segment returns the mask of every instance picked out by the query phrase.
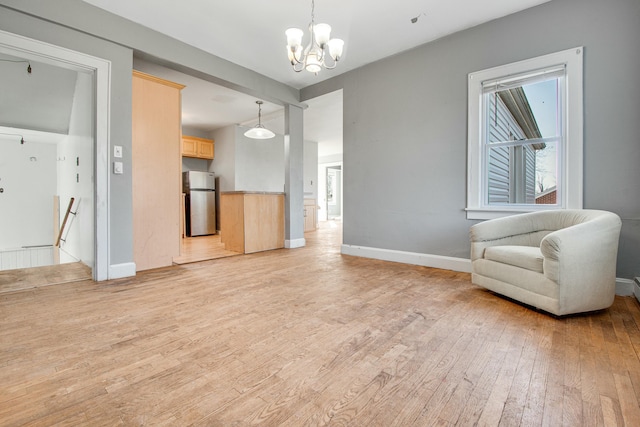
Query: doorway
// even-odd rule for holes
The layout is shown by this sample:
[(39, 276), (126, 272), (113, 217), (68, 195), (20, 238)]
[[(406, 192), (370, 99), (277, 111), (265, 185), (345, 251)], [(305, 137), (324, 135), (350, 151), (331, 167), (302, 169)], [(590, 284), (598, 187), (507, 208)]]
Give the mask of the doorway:
[[(26, 156), (32, 164), (47, 160), (49, 173), (44, 178), (24, 169), (3, 182), (12, 184), (0, 194), (19, 194), (23, 185), (53, 187), (48, 202), (41, 202), (40, 208), (27, 208), (33, 197), (27, 192), (16, 207), (15, 200), (11, 207), (21, 213), (8, 225), (17, 230), (29, 230), (43, 221), (47, 224), (29, 238), (52, 246), (55, 242), (54, 209), (41, 206), (53, 206), (53, 195), (60, 195), (60, 206), (63, 214), (72, 196), (76, 203), (70, 207), (74, 214), (62, 236), (65, 250), (60, 252), (62, 261), (80, 261), (91, 269), (91, 277), (97, 280), (108, 279), (107, 201), (108, 157), (108, 90), (110, 77), (109, 62), (100, 59), (31, 39), (0, 31), (0, 53), (9, 65), (25, 65), (24, 70), (18, 72), (25, 73), (30, 80), (20, 89), (16, 79), (8, 79), (14, 87), (2, 93), (13, 93), (12, 99), (3, 96), (1, 102), (11, 102), (14, 112), (23, 113), (2, 120), (4, 139), (25, 149), (17, 154), (20, 158)], [(67, 76), (65, 87), (72, 86), (66, 129), (52, 128), (50, 123), (32, 121), (33, 118), (55, 116), (54, 112), (45, 110), (46, 101), (33, 98), (34, 94), (28, 90), (41, 78), (49, 84), (46, 94), (56, 93), (60, 86), (51, 82), (53, 74)], [(25, 213), (36, 213), (43, 210), (42, 216), (32, 221)], [(30, 107), (25, 111), (15, 107), (21, 102)], [(12, 157), (5, 160), (11, 162), (17, 160)], [(17, 244), (19, 248), (32, 245)], [(13, 240), (8, 246), (15, 246)], [(97, 246), (96, 241), (104, 242)]]
[(326, 204), (327, 220), (342, 220), (342, 166), (338, 165), (339, 166), (329, 166), (326, 170)]

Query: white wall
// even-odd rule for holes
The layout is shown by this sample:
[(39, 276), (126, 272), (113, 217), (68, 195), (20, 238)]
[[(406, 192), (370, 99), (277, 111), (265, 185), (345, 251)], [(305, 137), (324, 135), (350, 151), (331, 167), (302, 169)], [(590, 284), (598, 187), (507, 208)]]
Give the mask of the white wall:
[(20, 137), (0, 135), (0, 187), (3, 191), (0, 195), (0, 249), (19, 248), (23, 246), (53, 245), (53, 198), (56, 193), (56, 147), (54, 143), (40, 143), (30, 142), (25, 137), (25, 144), (20, 144)]
[(60, 221), (62, 222), (71, 196), (75, 198), (74, 209), (76, 216), (70, 215), (63, 237), (65, 241), (60, 243), (61, 249), (60, 256), (61, 262), (71, 262), (80, 260), (93, 268), (94, 262), (94, 221), (93, 136), (93, 93), (92, 74), (78, 73), (69, 128), (69, 135), (58, 144), (58, 193), (60, 197)]

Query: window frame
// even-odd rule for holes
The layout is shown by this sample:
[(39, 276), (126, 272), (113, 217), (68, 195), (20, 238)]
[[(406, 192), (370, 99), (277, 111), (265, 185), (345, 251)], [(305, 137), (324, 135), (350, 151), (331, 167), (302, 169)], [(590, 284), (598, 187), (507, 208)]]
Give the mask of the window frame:
[[(468, 74), (468, 133), (467, 208), (467, 219), (490, 219), (520, 213), (553, 209), (581, 209), (583, 205), (583, 54), (584, 48), (581, 46)], [(484, 82), (501, 79), (555, 66), (564, 66), (566, 71), (562, 87), (563, 97), (561, 133), (562, 143), (558, 150), (558, 199), (555, 205), (512, 204), (506, 205), (490, 205), (486, 202), (484, 177), (486, 165), (484, 151), (484, 128), (485, 101), (483, 87)]]

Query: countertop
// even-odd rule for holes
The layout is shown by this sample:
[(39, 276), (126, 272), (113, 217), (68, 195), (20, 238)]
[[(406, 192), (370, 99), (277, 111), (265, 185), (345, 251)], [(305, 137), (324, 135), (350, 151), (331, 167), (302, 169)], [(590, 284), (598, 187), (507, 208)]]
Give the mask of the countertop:
[(272, 192), (252, 191), (224, 191), (219, 194), (224, 195), (245, 194), (249, 194), (268, 195), (285, 195), (285, 193), (283, 192)]

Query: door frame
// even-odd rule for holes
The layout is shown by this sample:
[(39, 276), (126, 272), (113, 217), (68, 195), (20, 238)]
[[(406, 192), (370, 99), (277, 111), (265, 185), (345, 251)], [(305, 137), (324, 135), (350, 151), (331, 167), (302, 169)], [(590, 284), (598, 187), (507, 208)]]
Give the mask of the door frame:
[(95, 94), (94, 117), (94, 157), (93, 161), (94, 175), (94, 264), (92, 274), (95, 281), (105, 280), (109, 278), (110, 254), (109, 220), (110, 194), (109, 154), (110, 100), (111, 62), (107, 60), (37, 40), (0, 30), (0, 52), (82, 72), (88, 72), (93, 74)]

